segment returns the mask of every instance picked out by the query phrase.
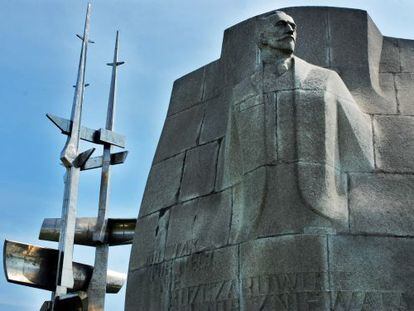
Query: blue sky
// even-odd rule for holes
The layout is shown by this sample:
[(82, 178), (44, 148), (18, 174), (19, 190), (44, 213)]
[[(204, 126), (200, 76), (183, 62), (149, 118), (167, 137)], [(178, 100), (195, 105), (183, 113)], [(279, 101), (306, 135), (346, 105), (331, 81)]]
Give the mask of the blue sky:
[[(111, 60), (116, 29), (120, 29), (120, 59), (127, 63), (119, 69), (118, 101), (115, 130), (127, 136), (127, 148), (130, 152), (125, 164), (113, 167), (110, 217), (136, 217), (152, 159), (165, 117), (173, 80), (219, 57), (223, 33), (226, 28), (252, 16), (282, 7), (305, 5), (325, 5), (366, 9), (384, 35), (405, 38), (414, 38), (414, 2), (401, 0), (377, 1), (310, 1), (230, 0), (149, 0), (133, 1), (129, 0), (109, 1), (92, 1), (91, 37), (96, 43), (89, 48), (86, 79), (90, 85), (86, 91), (82, 123), (96, 129), (104, 126), (110, 79), (110, 67), (104, 65)], [(0, 102), (2, 113), (0, 132), (3, 147), (0, 156), (0, 240), (8, 239), (56, 248), (57, 244), (37, 240), (43, 217), (60, 217), (63, 192), (63, 168), (59, 164), (59, 155), (66, 138), (44, 117), (47, 112), (69, 118), (81, 41), (74, 36), (81, 33), (87, 1), (41, 0), (0, 0)], [(48, 292), (6, 283), (5, 278), (0, 276), (0, 311), (37, 310), (50, 295)], [(99, 170), (82, 172), (78, 216), (96, 216), (99, 186)], [(110, 269), (127, 272), (130, 246), (123, 246), (110, 249)], [(75, 260), (93, 264), (93, 248), (75, 247)], [(107, 296), (107, 310), (123, 310), (124, 288), (120, 294)], [(85, 150), (89, 145), (81, 144)]]

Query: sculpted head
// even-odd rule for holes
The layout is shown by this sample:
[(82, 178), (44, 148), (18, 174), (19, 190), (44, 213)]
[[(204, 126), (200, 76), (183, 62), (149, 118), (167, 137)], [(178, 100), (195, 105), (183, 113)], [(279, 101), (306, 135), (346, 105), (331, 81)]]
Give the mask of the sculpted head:
[(272, 54), (278, 55), (282, 55), (291, 56), (294, 51), (296, 40), (296, 25), (292, 17), (281, 11), (276, 11), (262, 18), (265, 23), (264, 30), (260, 34), (259, 43), (259, 47), (262, 51), (264, 49), (269, 52), (273, 52)]

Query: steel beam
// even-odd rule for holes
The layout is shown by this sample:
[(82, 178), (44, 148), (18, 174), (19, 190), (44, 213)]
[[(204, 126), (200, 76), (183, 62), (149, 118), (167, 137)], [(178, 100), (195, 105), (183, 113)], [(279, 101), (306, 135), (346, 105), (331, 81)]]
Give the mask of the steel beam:
[[(97, 144), (110, 144), (121, 148), (125, 148), (125, 136), (122, 135), (115, 132), (102, 129), (94, 130), (87, 127), (81, 126), (79, 131), (80, 135), (79, 139)], [(46, 114), (47, 118), (60, 129), (63, 134), (68, 135), (71, 133), (72, 121), (50, 114)]]
[[(86, 170), (98, 168), (101, 168), (103, 164), (103, 156), (96, 156), (98, 157), (93, 157), (87, 160), (81, 168), (81, 170)], [(112, 153), (111, 156), (111, 160), (110, 164), (113, 165), (121, 164), (125, 161), (128, 154), (128, 151), (122, 151), (124, 152)]]

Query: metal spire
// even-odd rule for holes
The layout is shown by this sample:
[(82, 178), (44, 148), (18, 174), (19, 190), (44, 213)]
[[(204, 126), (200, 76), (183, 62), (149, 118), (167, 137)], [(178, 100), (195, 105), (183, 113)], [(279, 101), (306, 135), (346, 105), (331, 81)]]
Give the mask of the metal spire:
[(89, 41), (89, 35), (90, 13), (91, 4), (88, 2), (83, 36), (78, 36), (82, 41), (82, 45), (78, 69), (77, 81), (75, 87), (75, 92), (74, 96), (71, 116), (72, 126), (71, 132), (67, 139), (66, 143), (61, 153), (61, 159), (63, 163), (66, 167), (71, 167), (74, 161), (78, 154), (79, 138), (79, 133), (81, 120), (82, 102), (83, 104), (85, 85), (85, 72), (86, 62), (87, 48)]
[(74, 278), (72, 265), (75, 227), (80, 167), (85, 163), (92, 153), (94, 149), (89, 150), (85, 153), (79, 154), (78, 150), (80, 137), (82, 102), (84, 98), (85, 82), (85, 70), (86, 64), (87, 48), (89, 41), (89, 25), (91, 4), (88, 2), (83, 35), (81, 38), (82, 43), (77, 78), (73, 102), (71, 117), (71, 129), (60, 157), (63, 164), (66, 168), (64, 180), (65, 185), (62, 212), (62, 224), (59, 242), (59, 250), (56, 284), (56, 288), (52, 299), (53, 303), (52, 310), (54, 309), (54, 303), (57, 297), (66, 294), (68, 289), (73, 288), (74, 284)]
[[(109, 204), (109, 197), (111, 165), (111, 144), (104, 144), (103, 151), (103, 159), (101, 177), (98, 212), (97, 221), (94, 234), (94, 240), (99, 243), (96, 247), (95, 254), (95, 259), (94, 270), (88, 290), (88, 310), (92, 311), (104, 310), (105, 298), (106, 279), (108, 262), (108, 245), (105, 241), (106, 226), (105, 222)], [(110, 89), (108, 102), (106, 126), (106, 130), (112, 131), (114, 126), (116, 94), (117, 72), (117, 67), (125, 62), (118, 62), (119, 30), (116, 34), (113, 62), (106, 65), (112, 66), (112, 72)]]

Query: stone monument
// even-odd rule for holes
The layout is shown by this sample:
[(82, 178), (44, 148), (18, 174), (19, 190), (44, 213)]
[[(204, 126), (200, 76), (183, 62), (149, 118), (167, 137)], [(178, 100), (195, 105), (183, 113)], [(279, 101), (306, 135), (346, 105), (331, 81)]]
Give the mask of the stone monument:
[(225, 31), (221, 58), (175, 81), (166, 120), (148, 179), (138, 218), (130, 261), (125, 310), (414, 310), (414, 101), (414, 41), (383, 36), (364, 10), (318, 7), (295, 7), (270, 12), (239, 23)]

